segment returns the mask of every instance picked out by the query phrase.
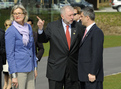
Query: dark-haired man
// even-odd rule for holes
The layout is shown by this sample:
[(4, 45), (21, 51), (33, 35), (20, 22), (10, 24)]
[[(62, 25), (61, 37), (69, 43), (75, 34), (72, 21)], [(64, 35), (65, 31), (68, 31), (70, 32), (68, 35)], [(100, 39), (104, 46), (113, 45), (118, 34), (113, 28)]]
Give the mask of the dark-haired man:
[[(37, 61), (40, 61), (44, 52), (44, 49), (43, 44), (38, 42), (37, 39), (38, 41), (37, 32), (33, 31), (33, 35), (35, 44), (35, 48), (37, 59)], [(32, 29), (34, 24), (34, 23), (32, 19), (29, 18), (27, 22), (27, 23), (31, 25)]]
[(86, 29), (84, 35), (80, 44), (79, 52), (78, 57), (78, 73), (81, 86), (81, 89), (103, 89), (103, 48), (104, 36), (102, 30), (100, 28), (99, 29), (95, 23), (94, 18), (95, 20), (95, 14), (93, 8), (89, 7), (85, 7), (85, 8), (80, 11), (82, 11), (81, 13), (81, 17), (82, 25), (86, 26)]

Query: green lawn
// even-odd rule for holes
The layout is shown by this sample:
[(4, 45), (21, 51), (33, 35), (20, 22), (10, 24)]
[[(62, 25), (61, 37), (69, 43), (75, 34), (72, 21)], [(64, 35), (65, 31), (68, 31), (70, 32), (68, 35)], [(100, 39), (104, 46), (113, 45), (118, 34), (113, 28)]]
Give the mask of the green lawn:
[[(121, 36), (110, 35), (108, 36), (104, 36), (104, 48), (114, 47), (121, 46)], [(47, 56), (49, 52), (49, 43), (44, 43), (43, 42), (45, 51), (43, 56)]]
[(103, 84), (104, 88), (105, 89), (121, 89), (121, 73), (116, 75), (106, 76), (104, 78), (104, 84), (103, 82), (104, 86)]
[(43, 56), (48, 56), (49, 52), (49, 47), (50, 49), (49, 43), (50, 42), (46, 43), (43, 43), (44, 47), (44, 52)]
[(104, 48), (114, 47), (121, 46), (121, 36), (118, 36), (113, 35), (109, 36), (105, 36), (104, 39)]

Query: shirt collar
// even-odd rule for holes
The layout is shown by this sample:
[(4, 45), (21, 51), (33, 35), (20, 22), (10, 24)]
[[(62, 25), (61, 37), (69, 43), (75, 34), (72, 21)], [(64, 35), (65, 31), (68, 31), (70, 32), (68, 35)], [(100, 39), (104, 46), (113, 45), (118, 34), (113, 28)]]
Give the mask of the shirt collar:
[[(62, 18), (62, 23), (65, 28), (67, 25), (68, 24), (65, 24), (63, 20)], [(71, 24), (69, 24), (69, 27), (71, 27)]]
[(87, 33), (89, 31), (91, 27), (95, 24), (95, 22), (93, 23), (87, 27), (86, 26)]

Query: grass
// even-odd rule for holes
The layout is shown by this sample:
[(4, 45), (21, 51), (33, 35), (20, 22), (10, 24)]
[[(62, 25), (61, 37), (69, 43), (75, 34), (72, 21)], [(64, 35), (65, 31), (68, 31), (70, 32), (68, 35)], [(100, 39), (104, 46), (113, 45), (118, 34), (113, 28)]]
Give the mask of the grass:
[(104, 79), (104, 84), (103, 82), (104, 89), (121, 89), (121, 84), (120, 86), (121, 82), (121, 73), (119, 74), (109, 76), (105, 76)]
[(114, 47), (121, 46), (121, 36), (115, 35), (106, 35), (108, 36), (104, 36), (104, 48)]
[(44, 52), (43, 56), (46, 57), (44, 56), (48, 56), (49, 52), (49, 48), (50, 48), (49, 42), (47, 43), (43, 43), (44, 47)]
[[(110, 26), (121, 26), (121, 22), (120, 22), (121, 21), (121, 13), (120, 12), (107, 12), (107, 13), (106, 12), (97, 12), (95, 13), (95, 21), (98, 25), (100, 24), (104, 26), (104, 25), (110, 25)], [(100, 23), (98, 24), (98, 23)]]

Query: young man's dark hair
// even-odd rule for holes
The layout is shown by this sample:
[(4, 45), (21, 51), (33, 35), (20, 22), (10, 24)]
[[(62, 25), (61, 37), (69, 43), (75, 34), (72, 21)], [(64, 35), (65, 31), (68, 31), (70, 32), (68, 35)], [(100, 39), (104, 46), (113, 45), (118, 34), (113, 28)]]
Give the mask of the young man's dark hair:
[(28, 22), (31, 21), (32, 26), (34, 23), (32, 19), (30, 18), (29, 17)]

